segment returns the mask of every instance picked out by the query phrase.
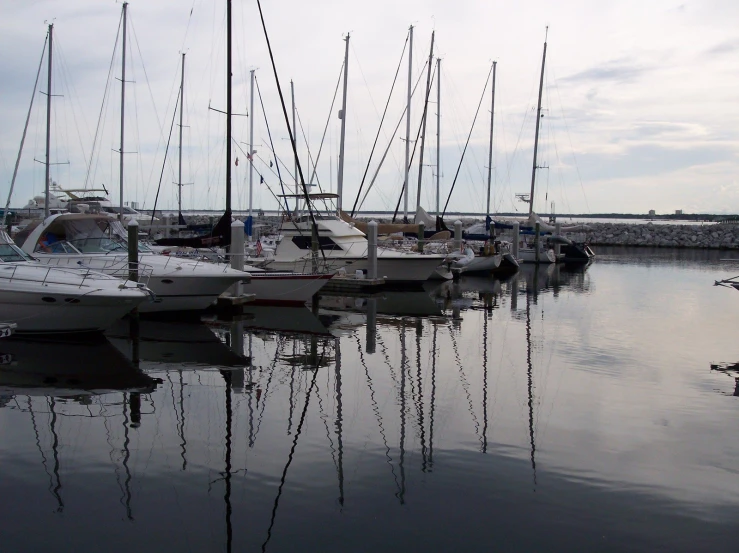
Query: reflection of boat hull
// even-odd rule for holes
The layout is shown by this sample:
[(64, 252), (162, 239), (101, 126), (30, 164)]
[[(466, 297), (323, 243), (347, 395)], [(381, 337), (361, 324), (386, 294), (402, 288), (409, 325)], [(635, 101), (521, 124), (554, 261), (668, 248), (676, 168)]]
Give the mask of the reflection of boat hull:
[[(65, 396), (104, 393), (112, 391), (153, 391), (158, 381), (141, 372), (106, 340), (73, 342), (57, 340), (33, 340), (20, 338), (2, 342), (0, 346), (0, 391), (16, 394)], [(53, 351), (54, 360), (50, 361), (49, 350)]]
[(253, 329), (315, 335), (330, 335), (329, 331), (309, 309), (303, 306), (299, 307), (272, 307), (247, 304), (244, 308), (244, 314), (249, 317), (243, 321), (244, 330), (249, 330)]
[[(170, 322), (141, 320), (139, 324), (139, 356), (142, 361), (146, 361), (179, 364), (222, 367), (243, 367), (248, 363), (248, 359), (235, 353), (212, 332), (209, 327), (201, 323)], [(112, 344), (127, 357), (131, 356), (133, 343), (130, 337), (129, 321), (119, 321), (104, 334)]]

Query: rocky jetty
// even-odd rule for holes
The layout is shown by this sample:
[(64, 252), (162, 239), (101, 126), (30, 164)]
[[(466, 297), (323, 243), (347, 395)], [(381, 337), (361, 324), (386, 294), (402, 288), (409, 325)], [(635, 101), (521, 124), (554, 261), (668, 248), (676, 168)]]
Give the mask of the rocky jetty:
[(614, 246), (689, 248), (708, 249), (739, 249), (739, 224), (705, 224), (701, 225), (655, 224), (650, 222), (646, 224), (600, 223), (586, 224), (591, 229), (587, 234), (588, 242), (593, 245)]
[[(581, 232), (566, 234), (569, 238), (578, 240), (585, 238), (591, 245), (600, 246), (663, 247), (670, 248), (725, 249), (739, 249), (739, 224), (729, 223), (716, 224), (712, 223), (695, 224), (629, 223), (585, 223), (588, 229), (584, 236)], [(191, 224), (215, 224), (221, 216), (211, 215), (186, 215), (187, 222)], [(280, 219), (274, 216), (260, 217), (258, 222), (277, 225)], [(463, 228), (467, 228), (473, 224), (481, 222), (480, 218), (462, 218)], [(390, 222), (390, 218), (371, 218), (381, 223)], [(170, 224), (176, 225), (176, 216), (172, 215), (168, 218)], [(369, 221), (370, 218), (359, 217), (358, 219)], [(569, 221), (563, 222), (563, 226), (571, 225)], [(238, 220), (244, 220), (239, 215)]]

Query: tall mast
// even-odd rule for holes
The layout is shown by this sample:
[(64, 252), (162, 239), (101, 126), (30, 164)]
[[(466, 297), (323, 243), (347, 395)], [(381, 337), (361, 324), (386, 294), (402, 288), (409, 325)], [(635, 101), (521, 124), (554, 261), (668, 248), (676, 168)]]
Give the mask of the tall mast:
[(417, 187), (417, 192), (416, 211), (417, 213), (420, 206), (423, 159), (427, 116), (428, 101), (431, 88), (431, 75), (433, 55), (433, 51), (435, 31), (432, 31), (431, 44), (429, 56), (427, 76), (427, 81), (422, 124), (421, 143), (420, 147), (419, 164)]
[(485, 220), (488, 237), (491, 236), (489, 223), (490, 211), (491, 186), (492, 174), (493, 137), (494, 123), (495, 90), (497, 61), (493, 61), (492, 88), (490, 130), (489, 151), (488, 172), (487, 187), (486, 210), (486, 216)]
[(298, 167), (297, 146), (296, 110), (294, 87), (294, 83), (291, 79), (290, 86), (291, 84), (292, 113), (293, 142), (294, 156), (294, 177), (296, 200), (296, 214), (298, 210), (299, 200), (297, 196), (299, 195)]
[(124, 116), (125, 112), (125, 97), (126, 45), (126, 33), (127, 7), (128, 3), (124, 1), (122, 16), (123, 17), (122, 34), (122, 57), (121, 80), (121, 110), (120, 133), (120, 169), (119, 173), (120, 177), (119, 192), (119, 221), (123, 222), (123, 197), (124, 175), (124, 140), (125, 120)]
[(530, 194), (529, 199), (529, 216), (533, 213), (534, 200), (535, 182), (537, 163), (538, 140), (541, 114), (541, 105), (545, 64), (547, 44), (545, 34), (545, 40), (543, 52), (539, 90), (538, 95), (538, 100), (534, 148), (533, 163)]
[(440, 214), (440, 134), (441, 112), (440, 101), (441, 103), (441, 59), (437, 57), (437, 133), (436, 156), (437, 163), (436, 172), (436, 214), (438, 218)]
[(44, 217), (47, 218), (50, 214), (49, 203), (50, 189), (50, 144), (51, 122), (51, 108), (52, 86), (52, 54), (53, 32), (53, 24), (48, 25), (49, 38), (48, 63), (47, 88), (47, 111), (46, 146), (45, 169), (45, 200)]
[(231, 0), (227, 0), (227, 73), (226, 90), (227, 96), (226, 119), (226, 208), (224, 216), (228, 222), (231, 216), (231, 176), (232, 140), (232, 116), (232, 92), (231, 88), (232, 84), (232, 55), (231, 48), (232, 38), (231, 33), (232, 5)]
[(250, 119), (249, 138), (249, 154), (248, 158), (249, 162), (249, 211), (248, 216), (249, 220), (248, 229), (248, 237), (250, 242), (252, 237), (253, 195), (253, 156), (255, 152), (254, 147), (254, 85), (255, 71), (253, 68), (250, 72), (250, 102), (249, 115)]
[(413, 26), (411, 25), (409, 29), (409, 55), (408, 78), (407, 100), (406, 117), (406, 136), (405, 153), (404, 176), (404, 223), (408, 222), (409, 185), (409, 178), (410, 136), (411, 110), (412, 76), (412, 63), (413, 41)]
[(180, 98), (180, 109), (179, 140), (179, 160), (178, 183), (178, 212), (181, 218), (182, 210), (182, 188), (183, 184), (182, 179), (182, 140), (184, 97), (184, 80), (185, 58), (185, 52), (182, 55), (181, 79)]
[(337, 206), (340, 211), (342, 208), (343, 185), (344, 165), (345, 136), (346, 124), (347, 89), (348, 75), (349, 44), (350, 36), (348, 33), (345, 40), (346, 43), (344, 65), (343, 84), (343, 95), (342, 108), (340, 112), (341, 126), (340, 140), (339, 161), (337, 180), (337, 191), (338, 197)]

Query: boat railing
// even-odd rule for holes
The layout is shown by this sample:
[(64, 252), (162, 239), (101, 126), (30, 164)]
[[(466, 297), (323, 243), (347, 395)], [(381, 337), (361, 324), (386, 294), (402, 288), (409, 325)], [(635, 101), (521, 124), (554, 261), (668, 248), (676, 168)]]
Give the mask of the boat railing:
[(55, 268), (66, 269), (73, 271), (85, 271), (86, 278), (99, 278), (100, 273), (120, 279), (128, 283), (130, 279), (131, 271), (135, 269), (138, 273), (138, 282), (142, 284), (147, 285), (154, 271), (153, 266), (139, 262), (131, 263), (125, 257), (103, 258), (100, 256), (92, 256), (88, 258), (78, 259), (76, 262), (76, 267), (62, 262), (65, 261), (64, 256), (45, 258), (49, 265)]
[[(14, 265), (11, 267), (2, 267), (3, 271), (0, 271), (0, 278), (7, 280), (9, 282), (33, 282), (42, 285), (56, 285), (73, 287), (78, 289), (87, 286), (95, 286), (91, 281), (98, 281), (103, 277), (107, 277), (110, 275), (105, 275), (87, 268), (60, 267), (56, 266), (26, 265)], [(61, 274), (72, 275), (80, 277), (78, 282), (65, 281), (54, 277)], [(26, 269), (45, 269), (43, 279), (36, 274), (29, 275)], [(126, 281), (124, 285), (128, 284), (127, 279), (121, 279)]]

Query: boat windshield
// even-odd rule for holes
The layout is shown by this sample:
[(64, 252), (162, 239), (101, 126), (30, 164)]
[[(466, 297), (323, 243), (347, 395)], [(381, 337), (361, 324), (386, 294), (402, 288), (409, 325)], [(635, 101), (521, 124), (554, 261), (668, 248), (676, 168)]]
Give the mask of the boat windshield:
[(0, 261), (5, 262), (13, 262), (30, 261), (31, 259), (29, 255), (24, 252), (19, 248), (13, 244), (4, 244), (0, 243)]
[[(57, 237), (54, 232), (56, 240), (63, 241), (82, 253), (95, 253), (126, 252), (128, 248), (127, 231), (119, 221), (105, 217), (94, 217), (96, 218), (70, 219), (62, 221), (62, 229), (55, 228), (51, 230), (62, 230)], [(151, 252), (149, 247), (139, 242), (139, 252)], [(71, 253), (59, 251), (51, 251), (51, 253)], [(53, 243), (47, 245), (53, 248)]]

